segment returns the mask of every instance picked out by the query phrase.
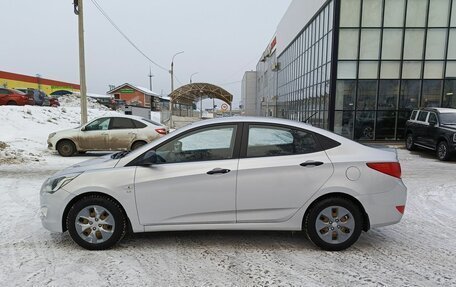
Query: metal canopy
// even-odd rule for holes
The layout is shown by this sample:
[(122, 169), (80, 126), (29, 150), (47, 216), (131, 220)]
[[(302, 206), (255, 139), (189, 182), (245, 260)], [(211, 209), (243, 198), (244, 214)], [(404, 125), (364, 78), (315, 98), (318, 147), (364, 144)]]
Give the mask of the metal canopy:
[(206, 99), (208, 98), (213, 99), (217, 99), (221, 100), (225, 102), (231, 106), (233, 99), (233, 95), (228, 92), (224, 89), (215, 85), (207, 83), (193, 83), (180, 87), (170, 94), (171, 102), (174, 104), (179, 104), (190, 105), (195, 102), (201, 99)]

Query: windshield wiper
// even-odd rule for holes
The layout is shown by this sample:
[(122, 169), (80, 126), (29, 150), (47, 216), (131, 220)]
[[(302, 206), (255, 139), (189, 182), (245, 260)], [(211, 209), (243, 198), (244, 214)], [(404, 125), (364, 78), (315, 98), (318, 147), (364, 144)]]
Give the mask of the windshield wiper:
[(124, 151), (116, 153), (111, 156), (112, 159), (120, 159), (126, 156), (129, 152), (127, 151)]

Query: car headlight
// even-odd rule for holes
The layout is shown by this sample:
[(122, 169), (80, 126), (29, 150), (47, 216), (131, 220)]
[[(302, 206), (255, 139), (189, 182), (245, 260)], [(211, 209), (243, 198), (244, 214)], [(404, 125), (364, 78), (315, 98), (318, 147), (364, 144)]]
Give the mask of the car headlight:
[(46, 193), (52, 194), (54, 193), (69, 183), (74, 179), (82, 173), (73, 173), (75, 174), (70, 174), (62, 176), (48, 178), (43, 184), (41, 190), (41, 194)]
[(57, 134), (54, 132), (48, 135), (50, 136), (47, 138), (51, 139), (52, 138)]

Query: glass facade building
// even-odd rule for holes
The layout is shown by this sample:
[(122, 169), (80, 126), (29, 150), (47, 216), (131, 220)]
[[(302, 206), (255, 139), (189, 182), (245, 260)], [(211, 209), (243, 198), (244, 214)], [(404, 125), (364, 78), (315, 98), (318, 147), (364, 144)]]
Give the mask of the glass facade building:
[(277, 105), (276, 116), (310, 123), (356, 140), (403, 140), (405, 123), (413, 109), (421, 107), (456, 107), (456, 0), (332, 0), (324, 2), (322, 6), (289, 44), (276, 56), (280, 68), (276, 71), (277, 81)]

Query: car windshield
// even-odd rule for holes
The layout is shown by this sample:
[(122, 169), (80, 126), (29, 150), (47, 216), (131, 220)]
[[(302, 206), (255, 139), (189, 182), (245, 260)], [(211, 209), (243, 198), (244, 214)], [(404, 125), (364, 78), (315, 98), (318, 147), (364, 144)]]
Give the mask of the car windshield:
[(454, 113), (441, 113), (440, 115), (440, 119), (442, 124), (455, 124), (456, 126), (456, 112), (452, 112)]

